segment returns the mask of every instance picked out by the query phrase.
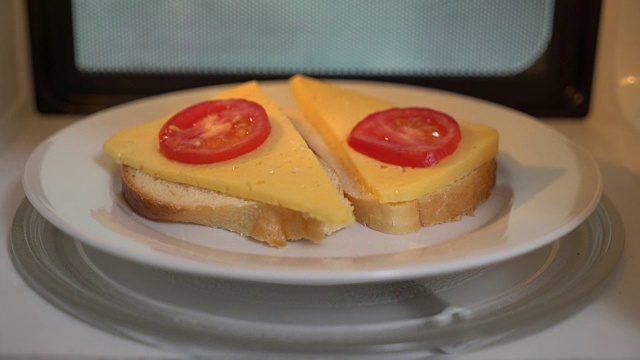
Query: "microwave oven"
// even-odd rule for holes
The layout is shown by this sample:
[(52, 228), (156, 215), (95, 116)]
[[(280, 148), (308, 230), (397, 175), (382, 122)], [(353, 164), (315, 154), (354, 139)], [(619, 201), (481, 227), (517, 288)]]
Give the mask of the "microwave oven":
[[(374, 11), (367, 16), (382, 21), (387, 12), (396, 22), (408, 21), (414, 13), (411, 29), (420, 29), (422, 35), (410, 34), (416, 43), (429, 35), (428, 49), (439, 48), (439, 54), (423, 53), (423, 67), (409, 75), (398, 70), (412, 65), (401, 59), (355, 69), (340, 54), (359, 45), (356, 40), (315, 49), (296, 48), (302, 40), (323, 42), (329, 34), (315, 37), (332, 8), (317, 9), (338, 2), (322, 1), (315, 5), (300, 5), (300, 11), (313, 9), (304, 19), (320, 21), (309, 28), (280, 12), (286, 1), (108, 0), (0, 0), (0, 67), (3, 71), (0, 90), (0, 243), (5, 251), (0, 252), (0, 358), (184, 358), (161, 347), (155, 347), (115, 332), (122, 326), (100, 327), (86, 320), (105, 313), (89, 312), (85, 317), (72, 312), (66, 299), (78, 300), (77, 293), (65, 292), (65, 297), (49, 298), (15, 264), (10, 244), (15, 241), (16, 215), (26, 202), (21, 180), (31, 150), (68, 126), (83, 126), (89, 117), (83, 115), (139, 97), (186, 88), (236, 82), (248, 79), (282, 79), (297, 71), (320, 77), (394, 82), (441, 89), (487, 99), (534, 114), (542, 124), (591, 152), (602, 173), (604, 197), (610, 205), (612, 239), (625, 244), (618, 262), (610, 264), (613, 273), (593, 293), (576, 295), (581, 301), (566, 301), (545, 317), (530, 313), (531, 323), (519, 322), (511, 336), (469, 342), (448, 350), (450, 359), (520, 359), (543, 358), (566, 359), (632, 359), (640, 355), (640, 284), (637, 280), (640, 227), (636, 218), (640, 211), (640, 159), (633, 154), (640, 153), (640, 24), (636, 19), (640, 6), (637, 0), (583, 1), (392, 1), (384, 14)], [(227, 55), (261, 47), (263, 40), (272, 48), (279, 44), (269, 43), (268, 29), (290, 29), (284, 25), (297, 24), (294, 30), (314, 29), (315, 34), (290, 34), (291, 43), (277, 51), (262, 51), (253, 63), (230, 70), (232, 64), (209, 50), (204, 57), (198, 51), (181, 54), (184, 44), (169, 37), (174, 29), (179, 40), (194, 38), (197, 44), (210, 44), (206, 24), (195, 33), (179, 26), (189, 22), (188, 10), (195, 19), (210, 18), (215, 14), (254, 16), (246, 19), (271, 19), (256, 24), (244, 40), (251, 46), (225, 47), (229, 42), (219, 42)], [(465, 292), (466, 287), (452, 288), (476, 301), (502, 282), (469, 282), (478, 292)], [(471, 32), (476, 42), (504, 46), (501, 53), (475, 53), (474, 40), (460, 40)], [(514, 66), (513, 55), (523, 49), (544, 51), (524, 51), (525, 67)], [(396, 45), (406, 52), (411, 46), (386, 42), (384, 48), (364, 48), (374, 54)], [(326, 52), (331, 59), (318, 66), (305, 63)], [(361, 36), (382, 37), (377, 22)], [(270, 68), (256, 67), (271, 54), (277, 58)], [(211, 4), (246, 4), (235, 9), (227, 7), (214, 11)], [(387, 24), (395, 39), (409, 30), (405, 26), (396, 31)], [(500, 273), (509, 279), (529, 273), (518, 271)], [(433, 6), (421, 13), (411, 6), (424, 3)], [(546, 303), (551, 295), (546, 290), (536, 303)], [(348, 20), (363, 15), (352, 10), (344, 14)], [(542, 149), (533, 141), (522, 144), (536, 151)], [(567, 260), (588, 258), (582, 250)], [(450, 63), (436, 56), (455, 53)], [(371, 0), (365, 4), (383, 5), (388, 2)], [(557, 174), (557, 168), (539, 168), (548, 170), (547, 175)], [(133, 273), (114, 268), (128, 278)], [(495, 54), (499, 60), (480, 61)], [(68, 176), (84, 176), (81, 169)], [(338, 36), (344, 30), (334, 22)], [(364, 7), (364, 1), (347, 1)], [(440, 19), (435, 27), (426, 23)], [(146, 41), (130, 43), (133, 37)], [(530, 170), (538, 165), (526, 163)], [(185, 324), (191, 319), (177, 318)], [(389, 58), (372, 56), (376, 60)]]

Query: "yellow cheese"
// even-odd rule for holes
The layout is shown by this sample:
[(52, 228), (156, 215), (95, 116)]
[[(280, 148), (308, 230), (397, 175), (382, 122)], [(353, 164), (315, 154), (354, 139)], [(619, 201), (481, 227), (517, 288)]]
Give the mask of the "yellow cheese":
[(483, 125), (458, 121), (461, 127), (462, 139), (455, 153), (443, 159), (435, 166), (424, 168), (412, 168), (386, 164), (355, 151), (347, 144), (346, 140), (353, 127), (366, 116), (374, 112), (394, 107), (393, 104), (331, 85), (322, 81), (297, 74), (290, 81), (294, 96), (305, 116), (318, 131), (333, 150), (358, 178), (381, 203), (389, 203), (414, 200), (434, 191), (472, 171), (472, 170), (495, 157), (498, 151), (498, 133), (494, 128)]
[(198, 186), (242, 198), (281, 206), (289, 209), (306, 213), (319, 220), (334, 224), (349, 224), (355, 221), (351, 208), (342, 195), (336, 190), (321, 164), (289, 121), (278, 108), (259, 88), (256, 82), (249, 82), (219, 94), (216, 98), (241, 98), (251, 100), (262, 105), (268, 113), (271, 126), (271, 133), (265, 142), (255, 150), (234, 159), (212, 164), (200, 165), (191, 165), (173, 161), (165, 157), (159, 152), (158, 131), (168, 118), (121, 130), (104, 143), (103, 150), (118, 163), (136, 168), (156, 177), (175, 182)]

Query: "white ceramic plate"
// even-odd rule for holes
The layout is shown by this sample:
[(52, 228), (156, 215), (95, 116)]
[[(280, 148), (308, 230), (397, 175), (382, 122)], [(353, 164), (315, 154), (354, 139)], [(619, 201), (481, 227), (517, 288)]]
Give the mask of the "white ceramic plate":
[[(131, 212), (121, 197), (117, 167), (100, 149), (104, 140), (119, 129), (155, 119), (212, 96), (224, 87), (195, 89), (141, 100), (94, 114), (60, 131), (38, 146), (28, 160), (23, 179), (23, 187), (30, 202), (46, 219), (65, 232), (90, 245), (121, 257), (159, 267), (216, 277), (288, 284), (339, 284), (399, 280), (437, 275), (479, 267), (515, 257), (541, 247), (574, 229), (596, 208), (602, 193), (601, 176), (596, 162), (586, 151), (537, 120), (516, 111), (482, 101), (439, 91), (391, 84), (342, 81), (335, 84), (385, 98), (401, 106), (418, 105), (433, 107), (459, 118), (490, 125), (498, 129), (500, 136), (497, 184), (490, 199), (480, 206), (473, 217), (465, 217), (462, 221), (430, 227), (410, 235), (385, 235), (356, 224), (331, 235), (319, 244), (292, 242), (284, 249), (276, 249), (223, 230), (188, 224), (171, 224), (148, 221)], [(264, 82), (261, 87), (287, 111), (296, 111), (285, 82)]]

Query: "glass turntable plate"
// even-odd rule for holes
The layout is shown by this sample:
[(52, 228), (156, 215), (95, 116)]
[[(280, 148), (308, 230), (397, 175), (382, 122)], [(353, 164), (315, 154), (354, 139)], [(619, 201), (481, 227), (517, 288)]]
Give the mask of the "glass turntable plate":
[(341, 285), (309, 286), (239, 281), (173, 271), (128, 260), (92, 247), (59, 230), (38, 213), (26, 199), (19, 208), (14, 219), (10, 245), (15, 266), (28, 284), (52, 304), (75, 317), (105, 331), (176, 353), (198, 356), (234, 356), (242, 358), (362, 358), (412, 358), (433, 354), (461, 352), (514, 338), (540, 329), (578, 310), (597, 292), (614, 268), (623, 249), (624, 231), (619, 215), (604, 197), (592, 214), (572, 231), (548, 245), (518, 257), (489, 266), (442, 275), (403, 281)]

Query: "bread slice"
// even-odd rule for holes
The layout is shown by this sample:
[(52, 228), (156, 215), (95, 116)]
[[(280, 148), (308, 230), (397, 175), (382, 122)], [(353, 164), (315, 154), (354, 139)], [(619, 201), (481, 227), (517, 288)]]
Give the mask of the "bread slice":
[(329, 234), (356, 222), (351, 205), (344, 196), (338, 178), (322, 164), (278, 106), (261, 90), (256, 81), (250, 81), (227, 89), (215, 95), (214, 99), (241, 98), (261, 104), (268, 113), (272, 131), (265, 142), (255, 150), (241, 156), (221, 162), (198, 165), (185, 164), (168, 159), (160, 153), (157, 134), (166, 117), (119, 130), (104, 142), (103, 148), (121, 167), (122, 190), (125, 198), (135, 212), (152, 220), (194, 223), (227, 229), (248, 236), (276, 247), (284, 247), (287, 240), (308, 239), (317, 242)]
[[(390, 202), (382, 202), (363, 183), (354, 172), (352, 167), (345, 163), (345, 156), (340, 156), (338, 146), (332, 146), (326, 129), (319, 129), (308, 116), (318, 116), (317, 109), (309, 109), (310, 105), (298, 96), (297, 100), (301, 110), (291, 110), (289, 117), (312, 150), (335, 170), (343, 185), (345, 195), (353, 206), (356, 219), (359, 223), (384, 233), (393, 234), (406, 234), (415, 232), (424, 227), (459, 220), (465, 215), (472, 215), (479, 204), (489, 197), (496, 181), (497, 162), (494, 157), (480, 164), (475, 168), (441, 187), (410, 200)], [(297, 75), (291, 81), (301, 80), (318, 82), (315, 80)], [(300, 95), (301, 87), (294, 88), (294, 95)], [(348, 92), (340, 101), (347, 102)], [(316, 97), (317, 93), (308, 95), (312, 100)], [(355, 94), (354, 101), (358, 100), (361, 94)], [(322, 121), (331, 121), (324, 118)], [(430, 181), (426, 177), (424, 181)]]
[[(136, 213), (148, 219), (158, 221), (194, 223), (229, 230), (279, 248), (286, 246), (288, 240), (308, 239), (315, 242), (346, 226), (323, 222), (301, 212), (274, 205), (248, 200), (211, 190), (161, 179), (129, 166), (121, 166), (122, 193), (125, 200)], [(337, 190), (342, 191), (339, 177), (328, 167), (324, 167)]]

